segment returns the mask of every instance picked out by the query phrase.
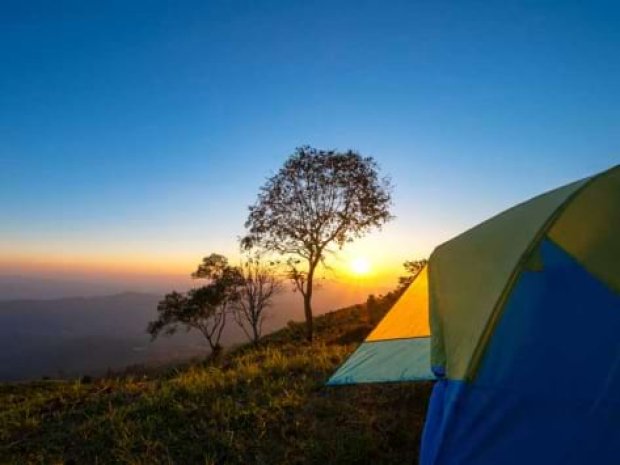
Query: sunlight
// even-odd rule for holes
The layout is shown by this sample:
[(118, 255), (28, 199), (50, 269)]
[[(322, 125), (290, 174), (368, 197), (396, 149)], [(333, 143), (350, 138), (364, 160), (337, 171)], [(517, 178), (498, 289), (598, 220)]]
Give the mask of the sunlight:
[(371, 265), (369, 260), (365, 257), (357, 257), (350, 262), (350, 268), (353, 273), (357, 275), (365, 275), (369, 273), (371, 269)]

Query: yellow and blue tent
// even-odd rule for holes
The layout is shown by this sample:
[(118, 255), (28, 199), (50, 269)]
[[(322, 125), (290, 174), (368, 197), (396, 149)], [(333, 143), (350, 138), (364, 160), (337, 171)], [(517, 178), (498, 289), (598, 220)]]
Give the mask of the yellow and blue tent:
[(437, 247), (423, 270), (370, 335), (329, 380), (329, 385), (427, 380), (435, 380), (423, 434), (420, 462), (424, 465), (470, 464), (474, 465), (581, 464), (614, 465), (620, 464), (620, 165), (600, 174), (560, 187), (507, 210)]

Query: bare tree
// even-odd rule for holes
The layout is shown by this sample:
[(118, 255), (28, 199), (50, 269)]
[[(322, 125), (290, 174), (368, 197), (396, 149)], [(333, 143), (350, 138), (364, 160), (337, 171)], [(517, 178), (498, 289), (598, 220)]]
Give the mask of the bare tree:
[(302, 294), (308, 340), (312, 340), (313, 334), (312, 298), (315, 272), (320, 263), (324, 263), (326, 255), (332, 246), (339, 248), (390, 220), (391, 188), (388, 178), (379, 178), (377, 163), (370, 157), (365, 157), (354, 151), (341, 152), (320, 150), (306, 146), (298, 148), (288, 159), (282, 168), (261, 187), (257, 201), (251, 208), (246, 224), (251, 242), (257, 242), (267, 250), (286, 256), (290, 277), (298, 291)]
[(243, 279), (238, 289), (238, 298), (235, 303), (236, 310), (233, 314), (236, 321), (251, 342), (257, 344), (262, 334), (263, 323), (266, 315), (266, 311), (271, 305), (273, 297), (282, 290), (281, 281), (277, 274), (277, 263), (264, 260), (259, 251), (253, 250), (248, 250), (240, 267), (240, 271)]

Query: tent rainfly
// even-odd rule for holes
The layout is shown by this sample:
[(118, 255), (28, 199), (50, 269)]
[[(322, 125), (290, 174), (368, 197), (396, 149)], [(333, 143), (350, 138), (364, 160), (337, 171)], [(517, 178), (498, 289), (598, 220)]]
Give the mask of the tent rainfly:
[(425, 267), (375, 329), (329, 381), (329, 385), (427, 380), (436, 379), (424, 427), (420, 461), (422, 465), (465, 465), (582, 464), (613, 465), (620, 464), (620, 165), (600, 174), (555, 189), (505, 211), (436, 248)]

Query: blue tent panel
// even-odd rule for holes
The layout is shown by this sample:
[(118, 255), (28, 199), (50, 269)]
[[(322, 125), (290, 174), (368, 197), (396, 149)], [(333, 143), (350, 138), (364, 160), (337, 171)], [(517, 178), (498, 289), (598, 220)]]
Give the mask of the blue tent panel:
[(486, 348), (477, 377), (470, 382), (443, 380), (436, 385), (429, 409), (421, 456), (423, 465), (475, 464), (480, 465), (521, 465), (525, 463), (575, 465), (590, 463), (600, 465), (617, 465), (620, 459), (620, 296), (585, 269), (562, 249), (548, 239), (542, 242), (538, 251), (542, 262), (542, 270), (523, 271), (510, 296), (502, 316)]
[(327, 385), (344, 385), (349, 384), (431, 380), (436, 379), (430, 368), (430, 337), (399, 339), (364, 342), (328, 381)]

